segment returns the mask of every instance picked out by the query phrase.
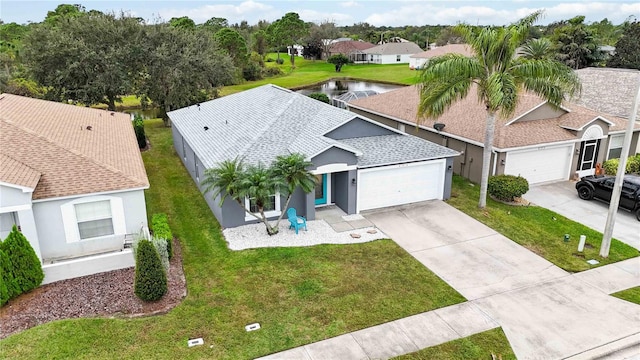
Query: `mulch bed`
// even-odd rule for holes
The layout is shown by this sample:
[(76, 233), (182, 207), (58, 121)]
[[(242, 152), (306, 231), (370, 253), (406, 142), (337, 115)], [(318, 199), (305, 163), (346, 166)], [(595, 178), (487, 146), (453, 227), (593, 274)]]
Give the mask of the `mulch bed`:
[(182, 266), (182, 257), (180, 245), (177, 239), (173, 239), (173, 246), (174, 253), (170, 263), (170, 269), (167, 275), (168, 285), (168, 291), (162, 299), (154, 302), (145, 302), (136, 297), (134, 293), (134, 284), (135, 268), (128, 268), (60, 281), (42, 286), (12, 300), (0, 309), (0, 339), (5, 338), (10, 335), (50, 321), (71, 318), (104, 317), (117, 317), (124, 318), (158, 314), (167, 312), (176, 306), (186, 295), (186, 283)]

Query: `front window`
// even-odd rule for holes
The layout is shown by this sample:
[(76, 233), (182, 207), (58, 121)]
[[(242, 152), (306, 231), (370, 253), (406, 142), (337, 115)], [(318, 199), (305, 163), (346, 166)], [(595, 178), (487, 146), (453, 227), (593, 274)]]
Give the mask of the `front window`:
[(86, 239), (104, 236), (113, 235), (114, 231), (110, 201), (108, 200), (76, 204), (74, 205), (75, 210), (80, 239)]
[[(264, 209), (263, 209), (265, 212), (272, 211), (276, 210), (276, 198), (275, 194), (269, 197), (268, 201), (264, 205)], [(258, 206), (255, 200), (255, 198), (249, 198), (249, 208), (252, 213), (258, 213), (259, 211)]]
[(622, 151), (624, 136), (625, 135), (620, 135), (622, 136), (613, 136), (610, 138), (610, 142), (608, 155), (607, 159), (620, 158)]

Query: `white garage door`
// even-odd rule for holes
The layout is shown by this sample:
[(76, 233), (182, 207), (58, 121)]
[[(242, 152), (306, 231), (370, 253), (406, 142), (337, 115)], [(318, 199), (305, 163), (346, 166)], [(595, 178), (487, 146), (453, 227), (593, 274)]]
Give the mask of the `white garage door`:
[(406, 164), (359, 170), (358, 175), (357, 206), (359, 211), (434, 199), (442, 199), (444, 183), (445, 159), (432, 161)]
[(527, 179), (530, 184), (552, 181), (565, 180), (569, 178), (571, 156), (573, 147), (569, 145), (557, 147), (544, 147), (522, 151), (507, 152), (506, 163), (504, 173), (511, 175), (521, 176)]

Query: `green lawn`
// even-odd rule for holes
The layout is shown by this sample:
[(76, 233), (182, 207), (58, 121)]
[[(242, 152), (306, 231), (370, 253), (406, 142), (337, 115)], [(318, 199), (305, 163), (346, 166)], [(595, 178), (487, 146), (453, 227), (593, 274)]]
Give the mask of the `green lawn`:
[(501, 328), (496, 328), (491, 330), (452, 341), (395, 358), (397, 360), (430, 360), (434, 359), (443, 360), (471, 360), (484, 359), (488, 360), (492, 359), (492, 353), (498, 359), (506, 360), (517, 359), (504, 333)]
[[(284, 64), (278, 65), (274, 62), (266, 63), (266, 66), (276, 66), (283, 70), (283, 75), (252, 82), (248, 82), (238, 85), (224, 87), (221, 91), (222, 96), (242, 91), (266, 84), (270, 83), (287, 88), (298, 88), (322, 82), (334, 78), (346, 78), (368, 80), (380, 82), (386, 82), (409, 85), (417, 82), (419, 73), (414, 70), (410, 70), (408, 64), (394, 64), (390, 65), (370, 64), (357, 64), (345, 65), (342, 69), (340, 73), (336, 73), (333, 65), (321, 60), (312, 61), (300, 58), (296, 58), (295, 63), (295, 69), (291, 69), (288, 55), (279, 55), (285, 60)], [(275, 59), (275, 53), (268, 56)]]
[[(602, 238), (602, 234), (598, 232), (544, 208), (533, 206), (513, 206), (504, 204), (488, 199), (486, 209), (482, 210), (477, 207), (479, 196), (479, 186), (472, 184), (467, 180), (459, 176), (454, 176), (451, 199), (446, 202), (464, 212), (521, 245), (527, 248), (567, 271), (576, 272), (638, 256), (638, 250), (614, 239), (611, 245), (609, 258), (602, 258), (598, 255)], [(580, 235), (586, 235), (588, 245), (582, 254), (577, 253), (577, 246)], [(585, 262), (589, 259), (596, 259), (601, 263), (593, 266)], [(570, 234), (570, 241), (566, 243), (563, 240), (564, 234)]]
[(611, 295), (619, 298), (633, 303), (640, 304), (640, 287), (635, 287), (625, 290), (612, 294)]
[[(181, 305), (166, 315), (135, 319), (79, 319), (59, 321), (42, 325), (0, 341), (3, 358), (24, 359), (60, 358), (91, 359), (127, 358), (132, 359), (193, 359), (197, 358), (248, 359), (298, 346), (429, 310), (463, 302), (464, 298), (389, 239), (364, 244), (344, 245), (328, 245), (300, 248), (272, 248), (234, 252), (227, 249), (218, 224), (189, 176), (176, 156), (171, 144), (171, 131), (158, 120), (147, 121), (146, 132), (151, 141), (152, 149), (142, 154), (152, 187), (146, 192), (148, 215), (158, 212), (167, 212), (174, 235), (181, 239), (188, 295)], [(187, 349), (187, 339), (203, 337), (206, 345)], [(263, 329), (247, 333), (244, 326), (258, 321)]]

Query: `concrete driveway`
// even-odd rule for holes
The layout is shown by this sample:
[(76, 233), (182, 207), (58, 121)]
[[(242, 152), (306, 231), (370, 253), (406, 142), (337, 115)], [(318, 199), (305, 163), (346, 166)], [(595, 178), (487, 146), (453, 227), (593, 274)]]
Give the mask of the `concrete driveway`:
[[(597, 200), (586, 201), (579, 198), (576, 191), (575, 186), (576, 182), (572, 181), (563, 181), (554, 183), (539, 185), (534, 185), (530, 189), (523, 197), (527, 200), (536, 205), (546, 208), (600, 232), (604, 231), (608, 213), (608, 204)], [(637, 221), (634, 214), (624, 210), (618, 210), (613, 233), (613, 237), (637, 249), (640, 249), (640, 222)]]
[(501, 235), (472, 218), (441, 201), (432, 201), (420, 204), (362, 214), (423, 264), (467, 298), (479, 309), (502, 327), (518, 359), (562, 359), (605, 346), (640, 333), (640, 306), (609, 296), (609, 292), (640, 285), (640, 262), (637, 258), (628, 260), (621, 266), (614, 265), (573, 275), (569, 274), (542, 258)]

